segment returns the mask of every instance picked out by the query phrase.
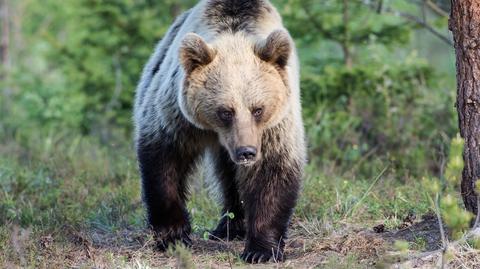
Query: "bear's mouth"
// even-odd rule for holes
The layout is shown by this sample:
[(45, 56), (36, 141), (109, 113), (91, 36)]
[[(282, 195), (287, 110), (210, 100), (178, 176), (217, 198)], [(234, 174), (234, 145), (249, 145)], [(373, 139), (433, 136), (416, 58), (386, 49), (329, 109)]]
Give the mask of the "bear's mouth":
[(250, 160), (244, 159), (242, 160), (238, 160), (234, 161), (237, 165), (241, 166), (250, 167), (248, 166), (253, 166), (256, 162), (256, 160)]
[(259, 156), (254, 157), (256, 158), (249, 159), (243, 158), (239, 158), (233, 154), (229, 151), (230, 158), (233, 163), (238, 166), (247, 167), (253, 166), (259, 159)]
[(246, 158), (235, 158), (232, 156), (231, 156), (232, 158), (231, 159), (236, 165), (244, 167), (250, 167), (252, 166), (259, 161), (260, 157), (261, 158), (259, 154), (257, 154), (257, 156), (253, 158), (248, 159)]

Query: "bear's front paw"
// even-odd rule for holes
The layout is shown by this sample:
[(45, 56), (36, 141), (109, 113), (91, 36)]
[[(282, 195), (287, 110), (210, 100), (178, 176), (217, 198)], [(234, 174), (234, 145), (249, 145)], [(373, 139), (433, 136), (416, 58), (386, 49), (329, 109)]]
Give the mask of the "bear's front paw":
[(226, 240), (243, 239), (246, 233), (245, 230), (243, 219), (235, 219), (231, 220), (227, 217), (224, 217), (219, 223), (215, 230), (210, 232), (209, 239), (214, 240)]
[(154, 233), (154, 237), (156, 242), (156, 246), (159, 251), (166, 251), (170, 246), (174, 247), (179, 244), (182, 244), (187, 247), (191, 247), (192, 243), (190, 236), (190, 229), (189, 225), (184, 227), (177, 228), (161, 229), (155, 229)]
[(241, 259), (245, 261), (247, 263), (255, 263), (276, 262), (280, 262), (284, 261), (284, 255), (282, 250), (277, 249), (273, 248), (269, 249), (255, 249), (250, 250), (246, 248), (241, 256)]

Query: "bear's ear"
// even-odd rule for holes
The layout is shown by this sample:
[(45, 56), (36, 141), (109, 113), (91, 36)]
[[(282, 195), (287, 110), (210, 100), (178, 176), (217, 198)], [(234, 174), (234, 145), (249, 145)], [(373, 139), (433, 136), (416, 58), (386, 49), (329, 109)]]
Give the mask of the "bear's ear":
[(181, 63), (186, 73), (189, 74), (199, 67), (204, 66), (212, 62), (216, 54), (214, 50), (198, 35), (193, 33), (188, 33), (182, 41), (179, 54)]
[(271, 33), (264, 41), (261, 41), (255, 45), (254, 50), (258, 57), (264, 61), (268, 62), (277, 66), (283, 69), (287, 65), (292, 49), (292, 42), (290, 37), (286, 31), (282, 30), (276, 30)]

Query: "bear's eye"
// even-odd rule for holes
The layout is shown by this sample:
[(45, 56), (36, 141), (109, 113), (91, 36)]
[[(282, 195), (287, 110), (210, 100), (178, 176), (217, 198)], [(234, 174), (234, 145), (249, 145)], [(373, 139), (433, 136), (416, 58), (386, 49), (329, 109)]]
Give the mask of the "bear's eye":
[(252, 113), (254, 117), (258, 120), (260, 119), (263, 113), (263, 108), (258, 108), (254, 109)]
[(217, 112), (218, 116), (223, 122), (228, 123), (232, 121), (234, 115), (233, 111), (225, 110), (222, 109)]

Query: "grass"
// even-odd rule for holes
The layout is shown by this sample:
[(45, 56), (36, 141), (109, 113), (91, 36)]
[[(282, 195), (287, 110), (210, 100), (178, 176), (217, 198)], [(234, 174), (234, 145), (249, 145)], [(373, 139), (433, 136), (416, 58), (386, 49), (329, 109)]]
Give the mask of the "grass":
[[(203, 179), (202, 173), (198, 173), (192, 183), (192, 194), (188, 206), (193, 220), (194, 246), (191, 250), (182, 249), (165, 254), (152, 251), (153, 238), (146, 228), (138, 174), (132, 148), (128, 143), (103, 145), (93, 138), (60, 135), (56, 137), (38, 138), (29, 140), (9, 139), (0, 144), (0, 267), (49, 268), (53, 267), (146, 268), (166, 267), (201, 268), (246, 267), (237, 256), (243, 248), (243, 242), (213, 242), (204, 239), (205, 232), (214, 227), (220, 213), (215, 197)], [(312, 165), (308, 166), (302, 194), (293, 219), (286, 249), (289, 260), (280, 266), (285, 267), (365, 268), (377, 263), (391, 246), (386, 240), (369, 232), (376, 224), (384, 224), (387, 230), (398, 228), (408, 214), (420, 216), (430, 211), (430, 202), (419, 181), (399, 179), (386, 163), (386, 168), (370, 178), (351, 178), (330, 172), (325, 172)], [(414, 249), (422, 250), (427, 243), (421, 238), (416, 238), (412, 244)]]

